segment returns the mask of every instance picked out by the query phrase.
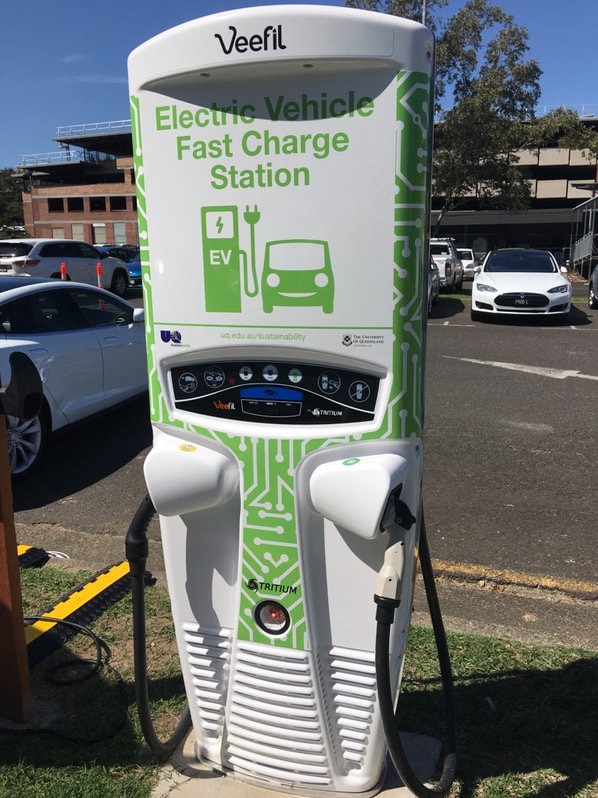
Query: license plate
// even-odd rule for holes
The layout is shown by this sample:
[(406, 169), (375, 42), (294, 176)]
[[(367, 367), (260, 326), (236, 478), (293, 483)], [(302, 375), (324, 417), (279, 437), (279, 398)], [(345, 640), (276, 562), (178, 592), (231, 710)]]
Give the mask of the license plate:
[(520, 306), (524, 306), (528, 305), (528, 303), (527, 299), (523, 298), (519, 299), (515, 299), (515, 305)]

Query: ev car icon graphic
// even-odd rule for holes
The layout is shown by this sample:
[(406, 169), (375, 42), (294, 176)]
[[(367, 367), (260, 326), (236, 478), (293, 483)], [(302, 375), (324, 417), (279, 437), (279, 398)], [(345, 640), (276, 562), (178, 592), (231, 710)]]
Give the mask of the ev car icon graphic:
[(330, 261), (329, 247), (327, 241), (299, 239), (295, 240), (271, 241), (266, 244), (262, 284), (263, 310), (270, 313), (274, 306), (321, 306), (324, 313), (333, 313), (334, 281)]
[[(243, 295), (252, 298), (258, 295), (260, 288), (257, 270), (255, 228), (261, 217), (259, 208), (246, 206), (241, 218), (249, 228), (250, 245), (248, 254), (241, 246), (239, 224), (239, 208), (235, 206), (209, 206), (201, 208), (203, 269), (206, 312), (242, 313)], [(323, 312), (329, 314), (333, 312), (334, 296), (334, 282), (328, 241), (298, 238), (266, 241), (261, 287), (263, 311), (270, 314), (275, 306), (298, 307), (312, 306), (321, 307)]]

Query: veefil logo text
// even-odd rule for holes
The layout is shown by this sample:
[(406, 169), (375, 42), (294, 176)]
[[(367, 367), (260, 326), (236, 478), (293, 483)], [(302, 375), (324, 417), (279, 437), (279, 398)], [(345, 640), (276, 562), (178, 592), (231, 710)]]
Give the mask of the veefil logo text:
[(215, 37), (218, 41), (225, 55), (230, 55), (234, 49), (237, 53), (244, 53), (248, 51), (256, 52), (272, 50), (285, 50), (286, 46), (283, 42), (283, 36), (282, 25), (274, 26), (270, 25), (266, 26), (262, 33), (257, 33), (247, 36), (239, 35), (236, 26), (229, 26), (230, 35), (228, 43), (226, 43), (224, 37), (219, 34), (215, 34)]

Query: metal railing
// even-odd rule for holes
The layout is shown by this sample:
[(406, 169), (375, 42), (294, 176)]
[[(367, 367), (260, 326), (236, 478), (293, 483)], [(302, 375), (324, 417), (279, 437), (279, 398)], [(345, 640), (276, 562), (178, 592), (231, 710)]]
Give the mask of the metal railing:
[(591, 104), (571, 105), (541, 105), (536, 108), (536, 113), (540, 116), (546, 114), (559, 108), (563, 108), (566, 110), (576, 111), (581, 117), (587, 117), (594, 118), (598, 117), (598, 103)]
[(573, 209), (571, 229), (571, 259), (570, 264), (573, 269), (585, 277), (589, 277), (598, 259), (598, 231), (596, 227), (596, 216), (598, 212), (598, 196), (593, 196)]
[(18, 166), (37, 166), (46, 165), (68, 163), (95, 162), (98, 160), (92, 154), (85, 151), (73, 150), (59, 150), (54, 152), (23, 155)]
[(106, 161), (116, 161), (116, 155), (93, 152), (85, 150), (66, 149), (62, 149), (54, 152), (22, 155), (19, 167), (45, 166), (60, 164), (71, 164), (82, 163), (96, 165)]
[(131, 132), (131, 120), (128, 119), (114, 121), (89, 123), (64, 126), (58, 126), (55, 138), (59, 139), (72, 136), (89, 135), (107, 133)]

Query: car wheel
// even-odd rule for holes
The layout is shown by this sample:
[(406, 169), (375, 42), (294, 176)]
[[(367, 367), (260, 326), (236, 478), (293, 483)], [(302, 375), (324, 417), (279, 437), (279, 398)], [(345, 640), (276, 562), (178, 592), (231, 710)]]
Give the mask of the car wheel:
[(598, 296), (597, 298), (594, 291), (594, 287), (592, 282), (590, 282), (588, 298), (588, 302), (590, 309), (598, 309)]
[(462, 273), (458, 283), (455, 284), (454, 289), (455, 291), (460, 292), (462, 291), (463, 279)]
[(471, 312), (471, 320), (474, 321), (481, 321), (484, 315), (479, 312), (472, 309)]
[(128, 276), (122, 270), (118, 270), (114, 272), (111, 283), (111, 291), (118, 296), (121, 297), (125, 296), (128, 288)]
[(14, 478), (19, 478), (28, 474), (38, 465), (47, 444), (50, 429), (49, 412), (44, 403), (38, 415), (32, 419), (24, 420), (8, 415), (6, 417), (6, 425), (8, 445), (8, 456), (11, 473)]

